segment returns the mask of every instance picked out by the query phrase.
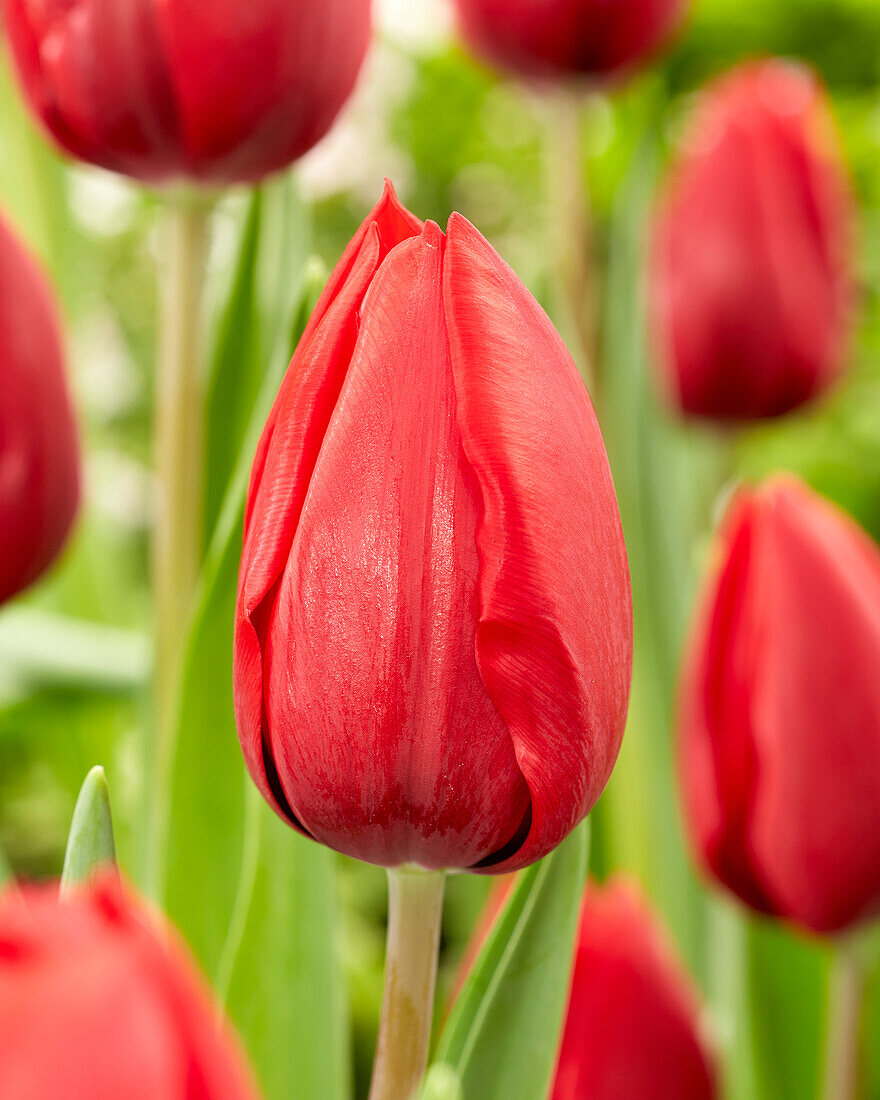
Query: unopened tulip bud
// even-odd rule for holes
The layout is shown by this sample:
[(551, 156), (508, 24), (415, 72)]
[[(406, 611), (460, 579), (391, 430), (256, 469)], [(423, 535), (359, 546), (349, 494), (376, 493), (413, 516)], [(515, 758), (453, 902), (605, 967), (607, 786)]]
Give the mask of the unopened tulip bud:
[(698, 997), (657, 916), (634, 884), (619, 878), (601, 886), (588, 886), (584, 896), (576, 942), (571, 990), (551, 1100), (714, 1100), (718, 1095), (713, 1060), (700, 1029)]
[[(714, 1058), (702, 1032), (698, 997), (659, 919), (636, 884), (621, 876), (601, 885), (589, 884), (584, 891), (574, 949), (574, 963), (560, 1049), (549, 1100), (714, 1100), (718, 1096)], [(498, 879), (493, 886), (467, 951), (457, 984), (462, 985), (505, 902), (513, 881)]]
[(741, 66), (705, 90), (657, 212), (649, 287), (659, 363), (670, 398), (686, 414), (731, 421), (776, 416), (790, 411), (826, 389), (842, 368), (853, 309), (852, 241), (853, 201), (823, 88), (807, 68), (775, 60)]
[(867, 535), (843, 514), (790, 477), (738, 493), (722, 526), (716, 558), (698, 610), (684, 664), (680, 709), (680, 763), (687, 824), (699, 861), (718, 880), (754, 908), (822, 933), (838, 932), (880, 910), (880, 606), (880, 551)]
[(256, 180), (295, 161), (324, 135), (352, 90), (369, 42), (370, 0), (98, 0), (47, 4), (42, 0), (3, 0), (5, 27), (21, 82), (33, 110), (63, 149), (83, 160), (152, 183), (181, 177), (211, 184)]
[(251, 774), (274, 809), (301, 831), (337, 850), (377, 864), (504, 871), (531, 863), (553, 849), (589, 811), (604, 787), (617, 756), (627, 707), (632, 647), (629, 577), (618, 509), (602, 439), (585, 389), (559, 335), (520, 281), (467, 220), (453, 214), (446, 233), (406, 212), (389, 189), (355, 236), (334, 272), (291, 364), (257, 450), (248, 498), (235, 632), (234, 683), (239, 736)]
[(607, 77), (645, 62), (665, 41), (679, 22), (687, 6), (686, 0), (516, 0), (455, 0), (464, 37), (477, 53), (521, 76), (550, 79), (568, 76)]
[(56, 558), (70, 530), (79, 502), (80, 462), (77, 432), (63, 368), (62, 342), (53, 296), (43, 274), (0, 218), (0, 603), (15, 595), (36, 580)]
[(235, 1039), (222, 1028), (218, 1014), (188, 955), (167, 929), (160, 929), (141, 906), (123, 893), (117, 879), (108, 877), (59, 900), (56, 886), (7, 890), (0, 898), (0, 1095), (6, 1100), (251, 1100), (258, 1096)]

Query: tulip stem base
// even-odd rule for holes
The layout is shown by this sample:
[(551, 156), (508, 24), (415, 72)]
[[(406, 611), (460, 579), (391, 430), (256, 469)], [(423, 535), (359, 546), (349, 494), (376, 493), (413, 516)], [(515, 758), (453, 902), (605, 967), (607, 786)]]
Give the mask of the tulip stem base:
[(442, 914), (445, 873), (396, 868), (389, 870), (389, 912), (384, 996), (378, 1043), (369, 1100), (415, 1100), (427, 1065), (432, 1020)]
[(861, 1024), (866, 988), (866, 975), (857, 940), (848, 939), (838, 943), (830, 977), (823, 1100), (861, 1100)]
[(203, 479), (203, 428), (204, 408), (201, 352), (203, 287), (210, 207), (204, 196), (183, 192), (167, 196), (160, 238), (159, 275), (160, 308), (158, 353), (155, 382), (155, 463), (158, 491), (153, 550), (155, 648), (154, 737), (147, 739), (152, 778), (146, 860), (147, 888), (155, 895), (161, 876), (160, 863), (164, 840), (168, 780), (174, 749), (175, 704), (179, 661), (200, 568)]

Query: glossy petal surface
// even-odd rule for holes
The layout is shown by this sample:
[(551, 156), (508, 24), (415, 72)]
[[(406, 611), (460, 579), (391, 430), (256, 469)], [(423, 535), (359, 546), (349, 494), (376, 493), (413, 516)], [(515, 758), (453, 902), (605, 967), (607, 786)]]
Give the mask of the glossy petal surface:
[(608, 778), (622, 735), (630, 674), (631, 624), (628, 572), (611, 476), (591, 406), (570, 357), (541, 309), (471, 225), (453, 216), (447, 237), (431, 222), (423, 228), (387, 191), (341, 260), (289, 370), (255, 458), (247, 508), (235, 644), (235, 693), (239, 733), (251, 773), (274, 808), (306, 833), (336, 849), (376, 863), (501, 870), (530, 863), (555, 846), (589, 810)]
[(611, 774), (623, 733), (631, 669), (632, 625), (628, 569), (614, 490), (601, 437), (589, 399), (570, 356), (548, 318), (512, 272), (469, 223), (454, 214), (449, 226), (445, 294), (464, 453), (474, 472), (482, 499), (482, 521), (476, 536), (481, 565), (477, 659), (487, 691), (508, 727), (531, 798), (531, 832), (514, 858), (496, 870), (516, 869), (550, 851), (591, 808)]

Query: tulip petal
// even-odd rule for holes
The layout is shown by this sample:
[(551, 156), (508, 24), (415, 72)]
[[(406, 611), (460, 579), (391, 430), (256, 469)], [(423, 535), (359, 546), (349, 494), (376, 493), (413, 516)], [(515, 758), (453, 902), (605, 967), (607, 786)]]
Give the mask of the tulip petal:
[(173, 170), (179, 157), (180, 134), (170, 75), (160, 41), (155, 6), (142, 0), (108, 4), (100, 0), (83, 0), (74, 4), (37, 5), (30, 0), (6, 0), (4, 11), (8, 30), (27, 92), (38, 114), (63, 146), (77, 156), (111, 169), (127, 171), (134, 165), (145, 178), (158, 178)]
[(508, 735), (483, 687), (474, 653), (478, 565), (475, 549), (478, 497), (461, 448), (442, 299), (443, 234), (430, 222), (421, 237), (398, 245), (381, 266), (364, 301), (359, 340), (311, 478), (307, 497), (271, 618), (266, 655), (268, 733), (288, 800), (313, 837), (359, 858), (386, 865), (415, 862), (427, 867), (470, 866), (503, 845), (522, 818), (528, 800)]
[(876, 548), (862, 531), (825, 502), (809, 495), (792, 481), (773, 482), (760, 495), (771, 552), (757, 565), (766, 576), (766, 656), (754, 699), (753, 727), (761, 768), (755, 789), (749, 836), (757, 864), (774, 886), (778, 912), (792, 914), (816, 932), (834, 932), (875, 912), (880, 898), (880, 685), (876, 674), (880, 649), (880, 562)]
[(769, 886), (763, 882), (748, 841), (758, 763), (755, 746), (751, 703), (762, 646), (759, 618), (767, 591), (754, 583), (756, 560), (764, 557), (766, 543), (752, 521), (746, 500), (737, 501), (724, 527), (718, 573), (705, 591), (697, 619), (699, 626), (686, 655), (682, 677), (679, 756), (688, 821), (694, 831), (697, 850), (717, 877), (758, 911), (773, 913), (775, 906)]
[(263, 0), (256, 5), (233, 0), (157, 0), (158, 16), (175, 83), (180, 118), (184, 158), (201, 178), (247, 180), (285, 166), (311, 148), (325, 134), (353, 87), (366, 51), (370, 32), (370, 0), (321, 0), (317, 3)]
[(463, 447), (481, 493), (482, 519), (476, 536), (480, 559), (480, 618), (476, 641), (477, 661), (486, 689), (507, 726), (531, 800), (530, 830), (514, 854), (491, 868), (498, 872), (526, 865), (551, 850), (592, 807), (608, 779), (620, 745), (628, 701), (632, 648), (631, 598), (627, 562), (613, 485), (600, 432), (587, 394), (569, 354), (546, 315), (508, 267), (466, 220), (455, 214), (450, 220), (444, 280), (444, 298)]
[(399, 205), (390, 186), (356, 235), (331, 277), (287, 372), (257, 450), (248, 497), (235, 629), (235, 701), (237, 722), (244, 755), (252, 777), (273, 808), (287, 818), (290, 812), (264, 761), (261, 609), (281, 576), (289, 554), (314, 464), (346, 373), (358, 330), (358, 312), (363, 296), (385, 253), (401, 239), (417, 231), (421, 224)]

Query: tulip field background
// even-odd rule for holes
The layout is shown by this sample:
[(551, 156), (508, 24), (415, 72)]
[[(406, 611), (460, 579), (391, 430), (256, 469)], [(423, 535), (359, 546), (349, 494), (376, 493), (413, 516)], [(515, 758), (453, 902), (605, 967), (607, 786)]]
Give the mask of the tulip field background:
[[(159, 201), (120, 178), (62, 162), (26, 117), (4, 59), (0, 63), (0, 203), (52, 273), (63, 303), (73, 386), (87, 441), (86, 506), (64, 558), (46, 581), (0, 612), (0, 849), (21, 876), (58, 874), (76, 793), (90, 765), (103, 763), (110, 783), (121, 864), (169, 911), (224, 999), (245, 1040), (269, 1100), (345, 1100), (366, 1095), (382, 990), (386, 889), (382, 869), (356, 864), (299, 838), (277, 821), (245, 779), (231, 709), (231, 630), (244, 484), (255, 436), (323, 277), (390, 177), (410, 210), (443, 223), (455, 208), (478, 226), (566, 330), (566, 318), (555, 313), (550, 242), (557, 238), (543, 129), (547, 103), (473, 62), (455, 41), (449, 12), (436, 0), (380, 4), (381, 29), (355, 99), (331, 134), (293, 173), (276, 177), (253, 195), (238, 189), (218, 201), (210, 266), (205, 562), (177, 708), (177, 747), (168, 807), (168, 859), (156, 862), (137, 839), (151, 771), (149, 536), (154, 495), (150, 447)], [(622, 868), (638, 878), (663, 915), (706, 1000), (716, 1044), (733, 1048), (728, 1093), (737, 1100), (806, 1100), (820, 1080), (828, 958), (826, 947), (745, 913), (698, 882), (686, 853), (678, 814), (670, 736), (678, 655), (695, 585), (719, 508), (735, 479), (786, 468), (798, 473), (880, 539), (880, 7), (875, 0), (697, 0), (688, 25), (668, 54), (618, 92), (584, 97), (580, 122), (592, 210), (601, 355), (599, 410), (621, 505), (633, 579), (637, 652), (630, 717), (619, 766), (592, 817), (590, 868), (598, 877)], [(665, 411), (651, 384), (641, 291), (645, 217), (696, 87), (734, 62), (761, 53), (805, 58), (828, 84), (859, 204), (860, 314), (845, 380), (814, 407), (764, 426), (727, 435), (682, 424)], [(489, 883), (476, 876), (452, 876), (445, 910), (439, 997), (445, 999)], [(880, 986), (874, 981), (867, 1015), (868, 1097), (880, 1099)]]

